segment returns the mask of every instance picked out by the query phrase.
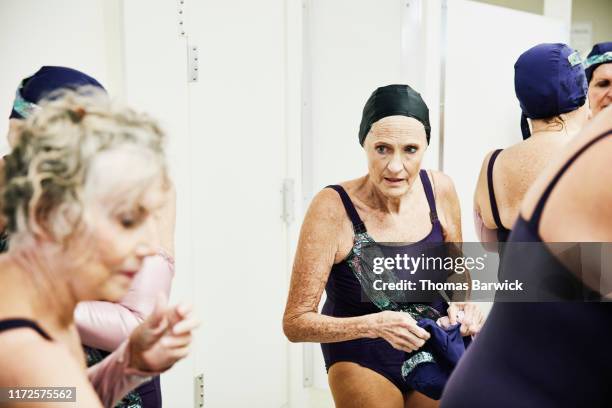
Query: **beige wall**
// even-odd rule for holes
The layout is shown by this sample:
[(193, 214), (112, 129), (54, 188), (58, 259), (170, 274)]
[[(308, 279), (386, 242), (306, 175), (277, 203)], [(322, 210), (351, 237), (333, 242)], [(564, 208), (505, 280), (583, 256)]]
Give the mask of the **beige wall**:
[[(572, 23), (585, 22), (592, 24), (592, 40), (593, 44), (607, 41), (612, 41), (612, 0), (573, 0), (572, 5)], [(480, 2), (498, 6), (506, 7), (528, 12), (539, 14), (544, 14), (544, 0), (473, 0)], [(579, 50), (582, 52), (588, 52), (588, 50)]]
[(593, 29), (593, 43), (612, 41), (612, 1), (608, 0), (574, 0), (572, 10), (572, 22), (591, 22)]
[[(544, 0), (474, 0), (480, 2), (510, 8), (537, 14), (543, 14), (544, 10)], [(580, 0), (574, 0), (575, 3)], [(604, 0), (604, 2), (607, 1), (609, 0)]]

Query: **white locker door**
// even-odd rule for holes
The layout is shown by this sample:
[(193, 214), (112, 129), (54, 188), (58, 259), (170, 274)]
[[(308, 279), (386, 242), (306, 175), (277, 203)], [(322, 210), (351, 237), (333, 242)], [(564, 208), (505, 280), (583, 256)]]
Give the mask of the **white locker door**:
[[(240, 408), (244, 407), (281, 408), (287, 401), (287, 346), (281, 326), (287, 286), (286, 229), (281, 220), (281, 188), (286, 166), (284, 109), (285, 85), (284, 11), (282, 0), (248, 1), (159, 1), (131, 0), (124, 2), (124, 16), (127, 96), (132, 103), (160, 118), (170, 137), (170, 165), (177, 187), (176, 273), (172, 296), (174, 300), (193, 299), (198, 317), (203, 323), (197, 334), (191, 357), (162, 376), (164, 403), (170, 407), (194, 407), (194, 377), (204, 373), (204, 407)], [(188, 83), (187, 46), (198, 46), (199, 62), (197, 82)]]
[(544, 42), (569, 42), (569, 30), (562, 21), (538, 15), (466, 0), (448, 0), (448, 14), (445, 115), (444, 158), (444, 172), (452, 177), (459, 195), (462, 211), (463, 241), (477, 241), (473, 220), (473, 196), (482, 161), (487, 152), (522, 141), (520, 127), (520, 107), (514, 91), (514, 63), (520, 54), (536, 44)]
[(199, 48), (199, 80), (190, 86), (189, 110), (190, 118), (193, 204), (192, 217), (196, 300), (204, 326), (197, 366), (205, 371), (205, 407), (250, 408), (280, 408), (287, 400), (287, 346), (281, 325), (286, 295), (286, 259), (285, 228), (281, 219), (281, 189), (286, 159), (285, 122), (285, 27), (284, 2), (279, 0), (248, 1), (209, 0), (188, 3), (186, 24), (190, 43)]

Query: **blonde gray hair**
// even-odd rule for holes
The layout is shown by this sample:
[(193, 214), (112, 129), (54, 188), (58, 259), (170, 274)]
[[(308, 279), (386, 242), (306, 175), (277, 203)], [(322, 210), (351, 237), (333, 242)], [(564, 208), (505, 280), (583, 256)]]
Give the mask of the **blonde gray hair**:
[(149, 185), (154, 172), (166, 176), (166, 170), (163, 149), (164, 134), (154, 120), (145, 115), (111, 101), (106, 94), (96, 88), (87, 87), (72, 91), (64, 91), (39, 104), (42, 108), (24, 122), (17, 144), (9, 156), (5, 157), (4, 182), (2, 189), (2, 207), (11, 237), (22, 234), (42, 232), (58, 242), (63, 242), (71, 236), (82, 221), (84, 193), (91, 177), (89, 173), (92, 162), (99, 153), (118, 148), (129, 147), (145, 154), (152, 164), (151, 168), (141, 170), (145, 173), (139, 186), (134, 186), (135, 190), (143, 190)]

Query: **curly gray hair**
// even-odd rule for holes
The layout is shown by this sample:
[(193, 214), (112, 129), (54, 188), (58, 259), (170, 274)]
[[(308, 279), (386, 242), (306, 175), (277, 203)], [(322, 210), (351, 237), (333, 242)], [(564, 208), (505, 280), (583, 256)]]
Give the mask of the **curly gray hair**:
[(41, 109), (24, 123), (17, 145), (5, 159), (4, 182), (2, 187), (3, 209), (12, 241), (21, 234), (42, 232), (62, 243), (72, 235), (82, 221), (84, 197), (93, 189), (91, 171), (93, 161), (102, 152), (126, 147), (145, 156), (148, 166), (133, 169), (139, 176), (130, 175), (129, 182), (139, 182), (133, 186), (133, 191), (144, 191), (150, 184), (152, 178), (161, 174), (167, 178), (166, 166), (163, 154), (164, 135), (155, 121), (145, 115), (110, 101), (106, 94), (94, 88), (87, 87), (72, 91), (62, 90), (40, 104)]

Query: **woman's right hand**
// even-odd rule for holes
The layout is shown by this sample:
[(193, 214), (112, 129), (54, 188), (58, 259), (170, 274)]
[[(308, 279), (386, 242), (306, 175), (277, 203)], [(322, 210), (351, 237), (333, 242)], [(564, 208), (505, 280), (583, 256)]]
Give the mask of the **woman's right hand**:
[(372, 315), (373, 321), (373, 331), (376, 337), (380, 337), (384, 339), (396, 349), (407, 352), (412, 352), (421, 348), (430, 337), (430, 334), (425, 330), (417, 325), (416, 320), (411, 317), (407, 312), (383, 311)]

